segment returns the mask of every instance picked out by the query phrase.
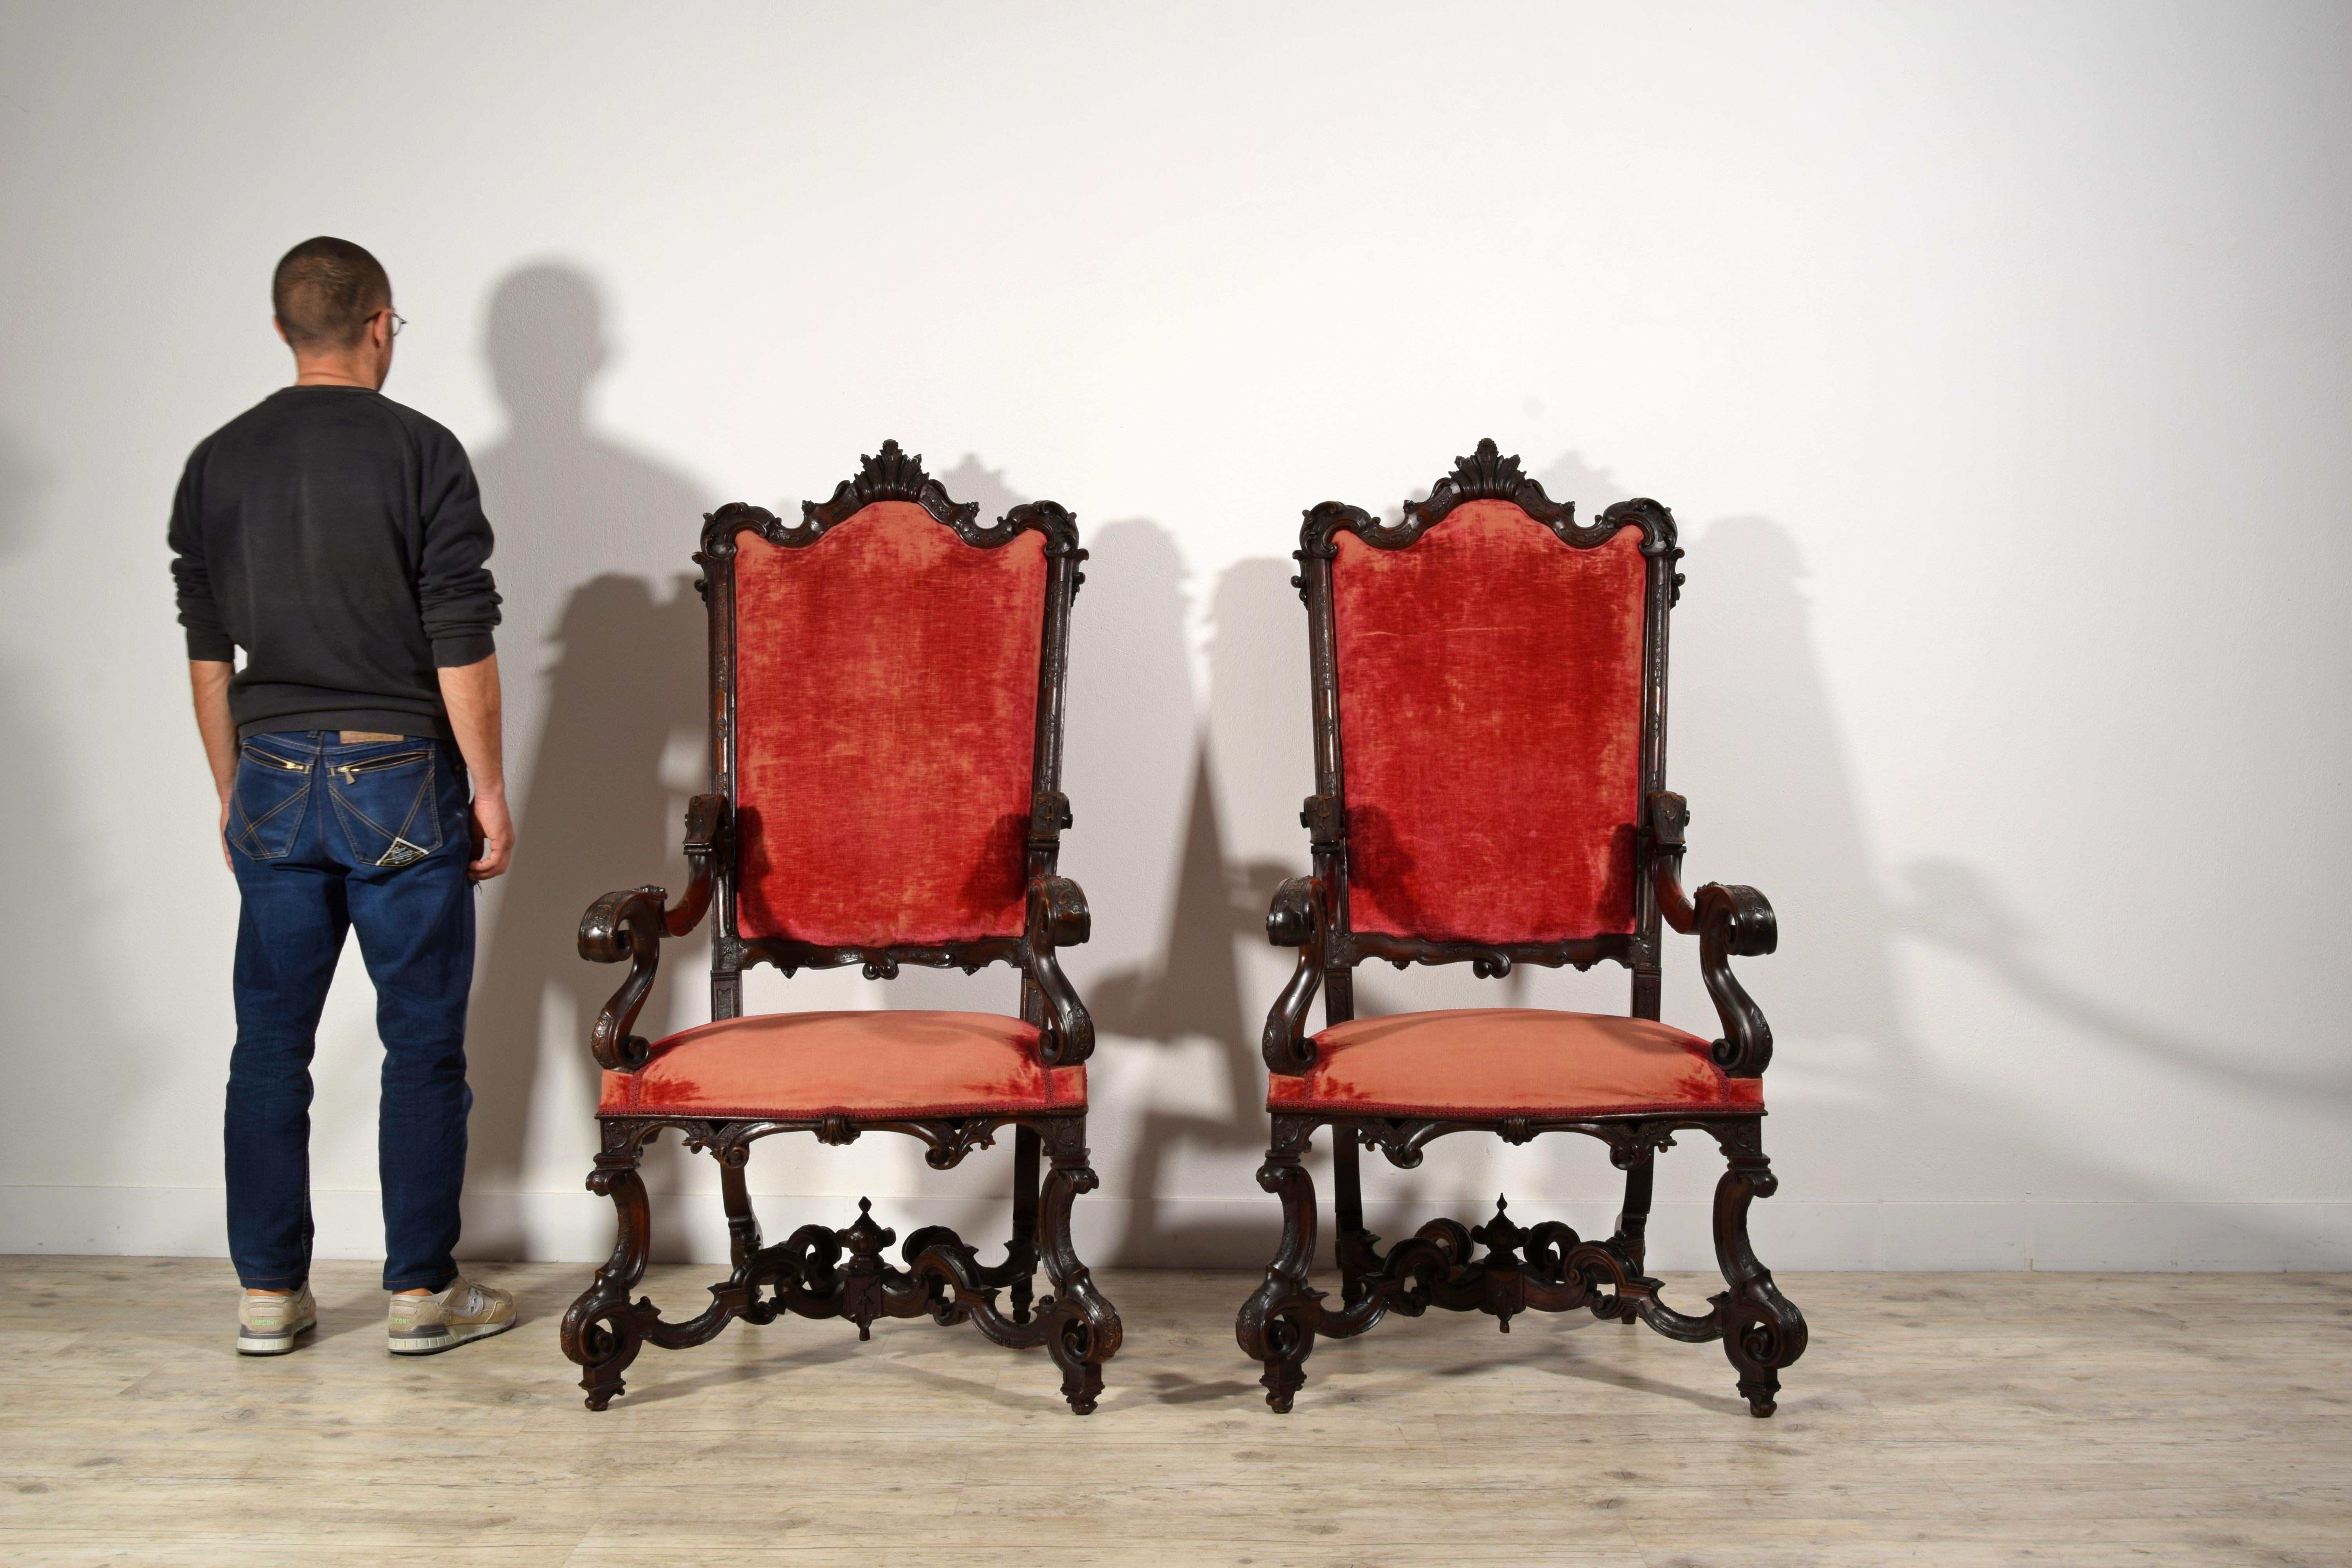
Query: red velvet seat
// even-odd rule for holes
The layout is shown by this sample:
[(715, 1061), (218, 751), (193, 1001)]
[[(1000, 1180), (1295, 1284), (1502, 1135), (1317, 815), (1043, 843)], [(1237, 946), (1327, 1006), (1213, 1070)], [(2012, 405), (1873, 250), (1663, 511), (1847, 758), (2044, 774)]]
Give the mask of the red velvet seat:
[(717, 1117), (799, 1119), (826, 1116), (934, 1118), (1080, 1110), (1086, 1108), (1086, 1067), (1048, 1068), (1038, 1058), (1038, 1028), (1018, 1018), (961, 1011), (868, 1011), (767, 1015), (727, 1020), (683, 1031), (653, 1044), (650, 1062), (635, 1073), (605, 1072), (599, 1114), (674, 1113)]
[(1760, 1079), (1731, 1079), (1711, 1058), (1707, 1041), (1663, 1023), (1640, 1018), (1528, 1009), (1458, 1009), (1358, 1019), (1330, 1026), (1316, 1036), (1317, 1059), (1303, 1076), (1273, 1075), (1267, 1106), (1274, 1112), (1330, 1111), (1444, 1119), (1553, 1118), (1763, 1109)]

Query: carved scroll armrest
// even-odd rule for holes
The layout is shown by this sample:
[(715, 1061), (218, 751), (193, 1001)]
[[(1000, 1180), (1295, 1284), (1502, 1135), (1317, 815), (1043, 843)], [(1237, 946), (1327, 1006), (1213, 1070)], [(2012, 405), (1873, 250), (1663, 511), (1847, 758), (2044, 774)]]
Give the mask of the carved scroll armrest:
[(1271, 1009), (1263, 1034), (1263, 1055), (1271, 1071), (1292, 1075), (1302, 1073), (1315, 1061), (1315, 1047), (1306, 1030), (1307, 1013), (1322, 982), (1327, 955), (1324, 883), (1315, 877), (1299, 877), (1283, 881), (1273, 898), (1266, 919), (1267, 940), (1275, 945), (1301, 948), (1297, 967)]
[(1770, 1061), (1773, 1041), (1769, 1023), (1729, 970), (1730, 958), (1768, 955), (1777, 949), (1777, 916), (1766, 897), (1752, 887), (1710, 883), (1700, 888), (1695, 900), (1684, 892), (1680, 876), (1689, 810), (1684, 796), (1661, 791), (1646, 797), (1651, 878), (1662, 918), (1678, 933), (1699, 933), (1702, 976), (1726, 1033), (1713, 1047), (1713, 1058), (1732, 1078), (1759, 1078)]
[(685, 847), (692, 875), (688, 889), (676, 906), (668, 906), (666, 889), (653, 885), (606, 893), (583, 914), (577, 947), (583, 958), (598, 963), (631, 962), (630, 973), (598, 1015), (592, 1036), (592, 1050), (601, 1068), (628, 1072), (643, 1066), (649, 1057), (648, 1043), (629, 1032), (655, 981), (662, 938), (687, 936), (699, 922), (710, 903), (719, 850), (726, 831), (726, 801), (721, 795), (694, 796), (688, 809)]
[(1085, 943), (1091, 935), (1090, 912), (1082, 889), (1071, 879), (1049, 874), (1031, 880), (1027, 895), (1026, 970), (1045, 1001), (1046, 1016), (1040, 1054), (1048, 1066), (1075, 1066), (1087, 1059), (1095, 1044), (1092, 1019), (1058, 963), (1057, 947)]
[(1761, 956), (1777, 949), (1777, 916), (1766, 897), (1753, 887), (1708, 883), (1699, 889), (1696, 900), (1696, 921), (1700, 937), (1702, 975), (1726, 1033), (1714, 1046), (1713, 1057), (1731, 1078), (1760, 1078), (1770, 1060), (1774, 1040), (1768, 1021), (1732, 973), (1727, 961), (1734, 956)]

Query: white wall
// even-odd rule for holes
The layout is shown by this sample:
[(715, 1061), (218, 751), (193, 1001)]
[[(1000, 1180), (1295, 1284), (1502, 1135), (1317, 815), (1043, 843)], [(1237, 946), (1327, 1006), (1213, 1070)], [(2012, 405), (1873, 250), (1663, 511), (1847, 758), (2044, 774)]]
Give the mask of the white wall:
[[(1782, 951), (1746, 968), (1780, 1035), (1768, 1136), (1784, 1181), (1758, 1233), (1782, 1267), (2352, 1267), (2346, 819), (2352, 26), (2336, 5), (2151, 5), (1278, 8), (27, 6), (0, 8), (0, 665), (9, 1135), (0, 1147), (0, 1248), (215, 1253), (235, 900), (184, 698), (163, 522), (187, 448), (288, 375), (265, 317), (268, 268), (292, 240), (329, 231), (375, 249), (412, 323), (388, 392), (451, 425), (475, 452), (497, 525), (521, 854), (484, 908), (468, 1247), (478, 1255), (596, 1256), (610, 1221), (580, 1188), (592, 1142), (584, 1022), (616, 977), (570, 954), (578, 911), (599, 890), (669, 874), (698, 719), (699, 606), (680, 586), (702, 509), (823, 493), (887, 436), (925, 454), (961, 497), (1051, 496), (1076, 509), (1097, 554), (1077, 615), (1067, 868), (1092, 893), (1098, 937), (1073, 967), (1101, 1017), (1092, 1241), (1128, 1261), (1262, 1258), (1274, 1207), (1258, 1191), (1257, 1024), (1285, 967), (1256, 934), (1268, 879), (1303, 863), (1296, 802), (1309, 787), (1301, 611), (1286, 586), (1299, 510), (1329, 496), (1393, 507), (1486, 434), (1586, 508), (1639, 490), (1676, 509), (1691, 554), (1676, 635), (1673, 784), (1695, 803), (1693, 873), (1762, 886), (1781, 913)], [(780, 1139), (754, 1163), (774, 1224), (845, 1216), (859, 1192), (898, 1216), (972, 1212), (1007, 1181), (1001, 1152), (942, 1180), (878, 1136), (844, 1152)], [(324, 1250), (375, 1255), (372, 1000), (354, 965), (322, 1034), (315, 1146)], [(1442, 1150), (1417, 1173), (1375, 1173), (1383, 1230), (1442, 1199), (1606, 1219), (1615, 1189), (1596, 1144)], [(1622, 1006), (1622, 974), (1476, 982), (1381, 972), (1365, 988), (1377, 1006), (1486, 998)], [(1702, 1264), (1711, 1152), (1688, 1142), (1664, 1163), (1662, 1261)], [(880, 1005), (879, 988), (844, 975), (758, 986), (761, 1005)], [(658, 1159), (703, 1251), (719, 1244), (706, 1171)], [(902, 983), (899, 1003), (1009, 996), (1003, 973)], [(1667, 1016), (1715, 1032), (1685, 942)], [(681, 947), (673, 1021), (704, 1005)]]

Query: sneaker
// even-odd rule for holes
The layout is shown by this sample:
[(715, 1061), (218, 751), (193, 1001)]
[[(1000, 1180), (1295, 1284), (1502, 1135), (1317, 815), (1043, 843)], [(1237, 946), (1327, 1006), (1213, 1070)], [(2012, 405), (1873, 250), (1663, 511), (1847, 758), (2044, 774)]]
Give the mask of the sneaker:
[(286, 1296), (245, 1294), (240, 1304), (236, 1350), (243, 1355), (278, 1355), (293, 1351), (299, 1335), (316, 1327), (316, 1303), (307, 1284)]
[(508, 1291), (473, 1284), (460, 1276), (440, 1293), (427, 1296), (393, 1296), (388, 1316), (388, 1348), (393, 1353), (415, 1355), (436, 1353), (470, 1341), (500, 1333), (516, 1325), (514, 1299)]

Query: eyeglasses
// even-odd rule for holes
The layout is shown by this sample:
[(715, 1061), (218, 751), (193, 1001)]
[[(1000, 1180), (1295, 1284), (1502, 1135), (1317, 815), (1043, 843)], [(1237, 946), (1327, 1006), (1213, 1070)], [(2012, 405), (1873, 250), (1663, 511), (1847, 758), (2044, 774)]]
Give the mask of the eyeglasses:
[(404, 317), (388, 308), (377, 313), (389, 316), (391, 321), (390, 334), (395, 338), (399, 335), (407, 323)]

